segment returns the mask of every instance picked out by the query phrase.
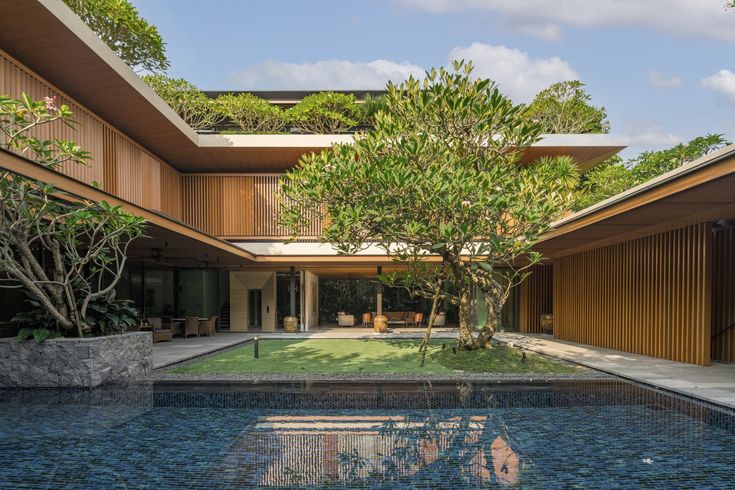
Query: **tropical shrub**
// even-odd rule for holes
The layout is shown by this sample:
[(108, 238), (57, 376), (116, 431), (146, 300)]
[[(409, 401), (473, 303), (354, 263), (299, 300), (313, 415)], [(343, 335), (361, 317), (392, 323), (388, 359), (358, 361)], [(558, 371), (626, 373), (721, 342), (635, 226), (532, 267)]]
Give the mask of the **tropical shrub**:
[(226, 119), (221, 113), (216, 102), (208, 97), (195, 86), (184, 79), (173, 79), (160, 74), (143, 76), (143, 78), (150, 87), (194, 130), (208, 129)]
[[(105, 202), (93, 202), (66, 195), (50, 184), (1, 170), (0, 175), (0, 269), (6, 275), (0, 287), (21, 287), (29, 297), (43, 308), (57, 331), (82, 336), (93, 331), (86, 321), (89, 305), (114, 299), (114, 289), (126, 263), (128, 246), (144, 233), (145, 221)], [(57, 169), (63, 164), (86, 164), (90, 156), (74, 142), (59, 140), (42, 140), (32, 136), (40, 126), (55, 122), (72, 125), (71, 112), (65, 105), (57, 106), (53, 98), (33, 101), (24, 94), (19, 100), (0, 95), (0, 131), (6, 149), (35, 159), (39, 164), (51, 169)]]
[(374, 96), (368, 94), (359, 105), (359, 119), (361, 124), (371, 126), (375, 124), (375, 119), (376, 115), (379, 111), (383, 111), (387, 109), (386, 95)]
[(106, 301), (96, 301), (89, 304), (85, 320), (92, 330), (94, 334), (99, 335), (119, 334), (124, 332), (129, 328), (138, 324), (140, 315), (138, 309), (134, 306), (134, 302), (130, 300), (115, 299), (111, 299)]
[(147, 70), (151, 72), (163, 72), (171, 65), (165, 55), (165, 43), (156, 27), (150, 24), (140, 16), (134, 6), (127, 0), (63, 0), (67, 5), (123, 60), (132, 68), (138, 70)]
[(249, 133), (276, 133), (282, 131), (286, 123), (286, 116), (283, 110), (263, 99), (249, 93), (227, 94), (219, 96), (216, 101), (220, 114), (231, 120), (241, 131)]
[(334, 92), (321, 92), (307, 96), (287, 112), (289, 121), (294, 128), (302, 132), (320, 134), (329, 134), (343, 132), (359, 124), (360, 112), (354, 95)]
[(581, 209), (592, 205), (616, 194), (620, 193), (688, 163), (730, 144), (728, 140), (721, 134), (709, 134), (702, 137), (697, 137), (686, 143), (679, 144), (664, 150), (643, 152), (639, 155), (626, 161), (617, 155), (598, 165), (585, 174), (580, 185), (580, 191), (574, 209)]

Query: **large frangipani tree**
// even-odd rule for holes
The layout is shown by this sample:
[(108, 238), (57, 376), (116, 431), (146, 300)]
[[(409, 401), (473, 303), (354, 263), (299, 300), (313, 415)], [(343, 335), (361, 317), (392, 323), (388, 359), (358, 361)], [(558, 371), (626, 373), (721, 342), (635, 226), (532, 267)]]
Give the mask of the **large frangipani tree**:
[[(356, 136), (354, 144), (338, 145), (317, 154), (306, 155), (283, 181), (284, 204), (281, 220), (296, 235), (317, 212), (328, 215), (322, 239), (335, 245), (341, 253), (355, 253), (374, 243), (407, 267), (403, 285), (414, 285), (420, 293), (434, 298), (443, 295), (459, 307), (459, 344), (467, 349), (487, 346), (497, 327), (500, 310), (513, 286), (519, 283), (542, 257), (531, 249), (534, 243), (570, 205), (579, 174), (571, 158), (545, 158), (532, 162), (521, 161), (528, 147), (539, 139), (540, 126), (529, 121), (525, 106), (512, 104), (491, 80), (472, 78), (472, 63), (453, 62), (454, 70), (431, 70), (422, 82), (412, 78), (397, 86), (389, 83), (385, 110), (375, 115), (375, 129)], [(472, 332), (473, 302), (477, 290), (488, 307), (488, 318), (477, 334)], [(452, 288), (437, 288), (443, 280), (451, 282)]]
[[(88, 309), (94, 302), (105, 302), (114, 298), (114, 289), (122, 273), (129, 244), (144, 233), (144, 220), (105, 202), (93, 202), (66, 195), (50, 184), (21, 176), (0, 168), (0, 269), (4, 274), (0, 287), (21, 287), (46, 313), (47, 319), (64, 333), (82, 336), (89, 332)], [(72, 124), (72, 114), (66, 105), (57, 106), (53, 99), (32, 100), (24, 94), (20, 100), (0, 95), (0, 132), (5, 149), (32, 159), (47, 168), (58, 169), (65, 164), (86, 164), (91, 156), (74, 142), (59, 140), (42, 140), (34, 136), (40, 126), (51, 124)]]

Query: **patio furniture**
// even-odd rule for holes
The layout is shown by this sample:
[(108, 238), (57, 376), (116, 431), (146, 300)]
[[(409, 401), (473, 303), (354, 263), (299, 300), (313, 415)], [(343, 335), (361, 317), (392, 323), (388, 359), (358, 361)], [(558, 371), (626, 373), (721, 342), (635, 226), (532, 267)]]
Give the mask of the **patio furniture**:
[(179, 336), (184, 337), (184, 321), (182, 320), (170, 319), (170, 327), (169, 327), (172, 331), (172, 336)]
[(153, 342), (171, 341), (173, 336), (171, 330), (167, 328), (163, 328), (162, 321), (161, 317), (152, 317), (147, 320), (149, 325), (151, 325), (153, 333)]
[[(398, 311), (388, 312), (384, 311), (383, 315), (387, 317), (387, 323), (390, 325), (402, 326), (406, 326), (410, 319), (412, 319), (415, 313), (416, 312), (410, 311)], [(377, 312), (373, 312), (373, 317), (377, 316)]]
[(345, 327), (354, 327), (355, 323), (354, 315), (348, 314), (344, 312), (338, 312), (337, 318), (338, 326)]
[(207, 319), (200, 319), (198, 326), (198, 335), (212, 336), (216, 334), (215, 328), (216, 324), (217, 316), (211, 316)]
[(445, 326), (446, 324), (446, 317), (445, 313), (438, 313), (435, 318), (433, 325), (435, 327), (441, 326)]
[(362, 316), (362, 326), (366, 328), (372, 326), (373, 324), (372, 315), (369, 313), (363, 313)]
[(185, 338), (191, 335), (199, 336), (199, 323), (200, 319), (197, 317), (186, 317), (185, 321), (184, 336)]
[(155, 329), (154, 327), (153, 334), (153, 341), (154, 343), (166, 341), (171, 341), (173, 337), (171, 329)]
[(420, 312), (417, 312), (412, 316), (410, 320), (408, 320), (407, 325), (412, 326), (416, 326), (416, 327), (424, 325), (423, 324), (424, 318), (424, 314)]

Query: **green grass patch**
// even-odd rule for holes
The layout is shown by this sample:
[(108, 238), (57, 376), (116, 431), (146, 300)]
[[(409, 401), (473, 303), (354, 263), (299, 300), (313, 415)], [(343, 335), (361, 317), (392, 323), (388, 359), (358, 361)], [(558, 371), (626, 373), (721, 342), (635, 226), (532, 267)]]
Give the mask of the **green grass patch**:
[(457, 370), (469, 372), (504, 373), (568, 373), (579, 372), (578, 368), (553, 361), (527, 352), (526, 363), (521, 362), (521, 350), (503, 345), (496, 345), (489, 349), (474, 351), (460, 351), (455, 354), (451, 348), (452, 340), (435, 340), (431, 343), (424, 367), (419, 366), (418, 341), (412, 340), (306, 339), (302, 340), (261, 339), (259, 343), (260, 358), (254, 359), (253, 344), (249, 343), (242, 347), (177, 368), (172, 372), (182, 374), (201, 374), (296, 373), (445, 373)]

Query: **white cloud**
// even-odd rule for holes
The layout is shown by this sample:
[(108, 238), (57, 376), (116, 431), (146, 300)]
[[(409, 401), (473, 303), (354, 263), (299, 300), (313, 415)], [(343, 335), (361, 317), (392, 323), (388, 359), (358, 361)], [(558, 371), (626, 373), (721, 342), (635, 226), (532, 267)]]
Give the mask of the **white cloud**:
[(630, 121), (626, 124), (623, 132), (616, 134), (616, 139), (620, 140), (629, 147), (640, 151), (647, 150), (656, 150), (670, 147), (682, 142), (683, 138), (676, 134), (665, 129), (656, 122), (649, 120), (642, 119), (638, 120)]
[(642, 26), (679, 34), (703, 36), (735, 42), (734, 14), (723, 9), (725, 1), (713, 0), (587, 0), (393, 0), (405, 8), (414, 8), (436, 13), (463, 11), (480, 11), (495, 12), (505, 15), (512, 25), (525, 32), (547, 38), (551, 26), (556, 26), (560, 34), (562, 26), (585, 27), (589, 28), (615, 26)]
[(412, 75), (418, 78), (424, 78), (424, 69), (408, 62), (398, 63), (385, 60), (376, 60), (368, 62), (355, 62), (343, 60), (330, 60), (304, 63), (288, 63), (280, 61), (268, 61), (247, 67), (230, 74), (227, 81), (237, 88), (255, 90), (259, 89), (270, 90), (289, 89), (293, 90), (360, 89), (383, 89), (388, 81), (400, 82)]
[(450, 53), (450, 60), (455, 59), (472, 60), (475, 66), (474, 75), (483, 78), (491, 78), (498, 83), (502, 92), (510, 96), (516, 102), (529, 101), (541, 90), (556, 82), (568, 80), (578, 79), (579, 75), (567, 62), (557, 57), (533, 59), (526, 52), (501, 46), (495, 46), (479, 43), (474, 43), (467, 47), (456, 47)]
[(723, 69), (718, 72), (708, 77), (704, 78), (701, 82), (704, 87), (714, 90), (722, 94), (731, 104), (735, 105), (735, 73), (727, 69)]
[(659, 88), (667, 88), (667, 89), (680, 87), (682, 85), (682, 81), (679, 77), (673, 76), (668, 76), (660, 72), (654, 70), (650, 70), (647, 75), (648, 83), (653, 86)]

